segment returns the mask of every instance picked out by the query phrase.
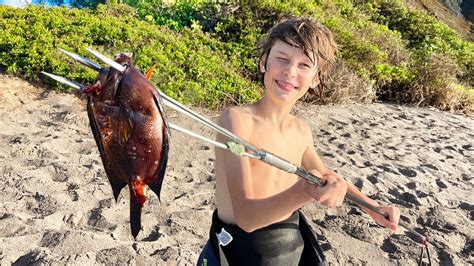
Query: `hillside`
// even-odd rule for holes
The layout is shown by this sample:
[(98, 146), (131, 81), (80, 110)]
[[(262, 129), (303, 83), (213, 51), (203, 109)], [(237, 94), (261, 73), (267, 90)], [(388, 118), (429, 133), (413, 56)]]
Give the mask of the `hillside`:
[[(461, 13), (460, 4), (461, 1), (450, 1), (453, 2), (450, 6), (446, 6), (443, 0), (406, 0), (408, 5), (409, 5), (413, 8), (424, 11), (428, 14), (435, 17), (455, 30), (462, 36), (467, 40), (474, 41), (474, 9), (470, 9), (472, 13), (470, 14), (463, 14), (468, 16), (464, 18)], [(466, 6), (469, 1), (463, 1), (463, 3), (466, 2)], [(474, 1), (471, 1), (472, 5), (474, 5)]]

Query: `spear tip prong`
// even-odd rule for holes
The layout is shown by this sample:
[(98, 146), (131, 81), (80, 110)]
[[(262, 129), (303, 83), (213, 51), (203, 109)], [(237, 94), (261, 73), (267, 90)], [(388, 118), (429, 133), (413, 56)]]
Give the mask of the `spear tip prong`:
[(101, 72), (102, 68), (99, 64), (96, 63), (91, 60), (86, 58), (70, 52), (60, 48), (57, 49), (59, 50), (73, 59), (77, 61), (85, 66), (89, 67), (99, 72)]
[(60, 76), (43, 71), (41, 71), (42, 74), (47, 76), (63, 84), (71, 87), (75, 89), (80, 90), (82, 91), (85, 87), (85, 86), (79, 83), (72, 81), (69, 80), (61, 76)]
[(103, 62), (107, 64), (118, 71), (122, 73), (124, 72), (126, 68), (120, 64), (109, 58), (103, 55), (96, 51), (89, 48), (86, 48), (86, 49)]

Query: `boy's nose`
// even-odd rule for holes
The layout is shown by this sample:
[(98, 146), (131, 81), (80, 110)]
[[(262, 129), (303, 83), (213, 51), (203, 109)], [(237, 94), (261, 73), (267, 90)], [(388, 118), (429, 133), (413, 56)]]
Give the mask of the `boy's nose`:
[(291, 63), (287, 65), (284, 71), (285, 71), (285, 74), (290, 77), (295, 77), (297, 73), (297, 65), (292, 63)]

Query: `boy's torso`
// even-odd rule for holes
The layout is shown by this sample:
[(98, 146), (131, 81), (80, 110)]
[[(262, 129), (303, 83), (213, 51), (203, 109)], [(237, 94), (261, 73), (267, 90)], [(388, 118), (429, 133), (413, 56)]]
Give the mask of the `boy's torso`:
[[(250, 111), (246, 108), (239, 107), (239, 111), (243, 122), (241, 126), (251, 127), (252, 131), (248, 140), (251, 144), (274, 154), (296, 165), (300, 165), (305, 151), (308, 145), (307, 126), (301, 121), (290, 114), (281, 127), (274, 123), (266, 120)], [(255, 159), (250, 158), (249, 161), (251, 173), (254, 196), (256, 199), (270, 197), (285, 190), (294, 185), (298, 178), (296, 175), (287, 173), (267, 164)], [(230, 223), (234, 222), (234, 217), (227, 187), (224, 165), (222, 158), (223, 150), (216, 150), (216, 160), (217, 206), (219, 210), (219, 215), (225, 222)]]

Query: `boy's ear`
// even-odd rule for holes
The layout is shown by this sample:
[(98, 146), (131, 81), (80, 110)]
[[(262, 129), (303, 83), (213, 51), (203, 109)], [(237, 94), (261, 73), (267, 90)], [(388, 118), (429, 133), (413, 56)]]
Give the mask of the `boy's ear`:
[(316, 75), (313, 80), (310, 86), (310, 88), (316, 88), (316, 86), (320, 83), (320, 79), (319, 79), (318, 75)]
[(265, 73), (266, 69), (266, 64), (267, 56), (265, 55), (263, 55), (260, 60), (259, 63), (259, 69), (261, 73)]

